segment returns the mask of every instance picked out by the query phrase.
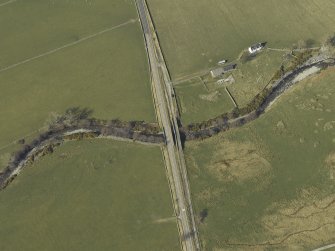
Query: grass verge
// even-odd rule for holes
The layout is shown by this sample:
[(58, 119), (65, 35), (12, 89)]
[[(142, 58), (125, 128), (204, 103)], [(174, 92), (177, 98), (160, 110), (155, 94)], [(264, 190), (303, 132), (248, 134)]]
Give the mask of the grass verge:
[(13, 183), (0, 193), (0, 212), (2, 216), (0, 232), (0, 239), (2, 250), (153, 250), (179, 250), (178, 234), (175, 217), (171, 219), (173, 212), (161, 153), (159, 148), (126, 143), (114, 142), (106, 140), (85, 140), (77, 142), (70, 142), (61, 147), (56, 149), (54, 153), (43, 158), (34, 165), (25, 169)]

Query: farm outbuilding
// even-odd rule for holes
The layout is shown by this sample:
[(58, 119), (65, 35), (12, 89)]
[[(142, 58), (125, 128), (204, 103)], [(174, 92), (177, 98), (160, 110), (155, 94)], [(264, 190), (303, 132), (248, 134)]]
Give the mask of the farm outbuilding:
[(228, 65), (224, 67), (223, 68), (224, 73), (231, 71), (235, 69), (236, 69), (237, 65), (238, 64), (232, 64)]
[(214, 69), (210, 71), (211, 76), (213, 77), (211, 78), (215, 78), (219, 77), (223, 75), (225, 71), (223, 67), (219, 67), (219, 68)]
[(227, 61), (226, 59), (225, 59), (221, 60), (218, 62), (218, 65), (222, 65), (228, 62)]

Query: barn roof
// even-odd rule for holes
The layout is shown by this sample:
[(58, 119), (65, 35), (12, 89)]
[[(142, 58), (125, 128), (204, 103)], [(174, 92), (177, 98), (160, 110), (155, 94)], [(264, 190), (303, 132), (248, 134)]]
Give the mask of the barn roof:
[(237, 67), (237, 64), (231, 64), (229, 65), (228, 65), (224, 67), (223, 68), (224, 72), (227, 72), (233, 70)]
[(210, 71), (210, 72), (213, 78), (217, 77), (221, 75), (225, 72), (223, 67), (219, 67), (217, 68)]

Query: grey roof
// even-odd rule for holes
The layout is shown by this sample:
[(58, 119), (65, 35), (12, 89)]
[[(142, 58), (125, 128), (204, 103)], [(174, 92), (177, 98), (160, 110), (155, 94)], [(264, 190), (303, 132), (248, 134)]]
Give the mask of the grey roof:
[(210, 71), (210, 72), (213, 78), (218, 77), (224, 73), (225, 72), (223, 67), (219, 67), (217, 68)]
[(229, 65), (228, 65), (224, 67), (223, 68), (224, 72), (227, 72), (233, 70), (237, 67), (237, 64), (231, 64)]
[(256, 49), (264, 47), (260, 44), (262, 43), (258, 43), (256, 44), (255, 44), (249, 47), (253, 50), (257, 50)]

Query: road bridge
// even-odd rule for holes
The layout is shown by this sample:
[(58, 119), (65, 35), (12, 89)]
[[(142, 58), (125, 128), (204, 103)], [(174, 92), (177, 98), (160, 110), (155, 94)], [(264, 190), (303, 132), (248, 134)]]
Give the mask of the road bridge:
[(179, 116), (172, 84), (170, 78), (158, 40), (145, 0), (136, 0), (136, 4), (143, 30), (149, 62), (153, 94), (157, 117), (160, 124), (164, 131), (166, 139), (166, 145), (164, 150), (169, 182), (171, 189), (175, 209), (182, 247), (184, 251), (199, 250), (200, 248), (198, 238), (198, 234), (195, 223), (187, 175), (186, 166), (181, 143), (177, 118)]

